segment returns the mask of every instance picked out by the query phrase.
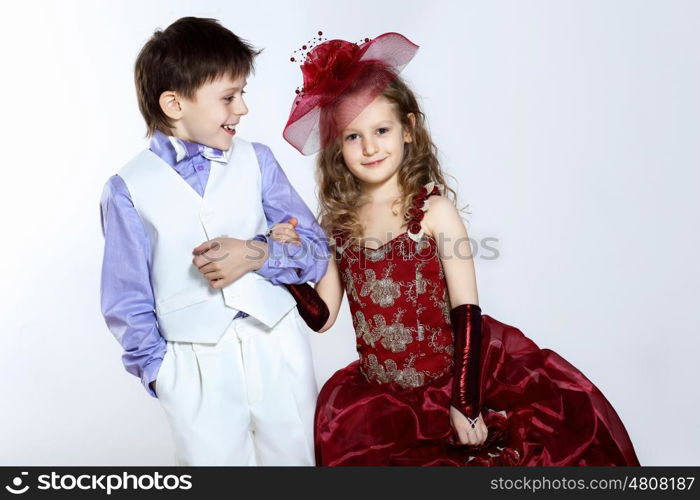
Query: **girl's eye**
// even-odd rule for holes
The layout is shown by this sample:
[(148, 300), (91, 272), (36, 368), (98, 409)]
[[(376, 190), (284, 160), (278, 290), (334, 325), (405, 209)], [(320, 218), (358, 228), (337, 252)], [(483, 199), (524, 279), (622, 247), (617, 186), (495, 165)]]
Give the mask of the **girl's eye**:
[(381, 135), (386, 133), (389, 132), (389, 128), (387, 127), (382, 127), (377, 130), (377, 132)]
[(358, 138), (360, 136), (357, 134), (352, 133), (354, 134), (348, 134), (350, 135), (346, 136), (346, 140), (351, 141), (352, 141)]

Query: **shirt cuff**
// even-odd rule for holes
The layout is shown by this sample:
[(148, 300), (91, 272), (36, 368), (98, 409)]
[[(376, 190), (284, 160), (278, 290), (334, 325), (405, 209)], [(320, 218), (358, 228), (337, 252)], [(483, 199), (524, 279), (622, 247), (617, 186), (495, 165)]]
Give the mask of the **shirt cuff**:
[(268, 247), (268, 258), (259, 269), (254, 272), (269, 280), (274, 284), (290, 283), (294, 283), (298, 282), (298, 275), (297, 265), (293, 258), (286, 251), (283, 243), (277, 241), (264, 235), (260, 234), (251, 239), (267, 243)]
[(160, 367), (162, 363), (162, 358), (154, 358), (149, 364), (144, 367), (141, 378), (143, 384), (147, 391), (152, 397), (157, 398), (156, 393), (150, 388), (150, 383), (156, 380)]

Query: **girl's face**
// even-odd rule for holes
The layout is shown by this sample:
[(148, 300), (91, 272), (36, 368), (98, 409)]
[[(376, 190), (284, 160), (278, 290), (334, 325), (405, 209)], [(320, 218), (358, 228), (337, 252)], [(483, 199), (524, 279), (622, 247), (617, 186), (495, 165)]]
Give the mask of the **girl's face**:
[(394, 104), (380, 94), (341, 132), (340, 138), (342, 155), (346, 166), (365, 188), (369, 188), (383, 184), (393, 179), (395, 181), (404, 156), (404, 144), (412, 141), (411, 133), (403, 128)]

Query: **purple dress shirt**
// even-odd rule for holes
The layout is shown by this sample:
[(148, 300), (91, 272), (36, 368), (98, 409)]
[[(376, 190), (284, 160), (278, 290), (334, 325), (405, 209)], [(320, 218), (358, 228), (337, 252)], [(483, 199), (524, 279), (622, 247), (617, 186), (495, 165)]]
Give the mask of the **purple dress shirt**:
[[(150, 281), (151, 247), (143, 223), (135, 209), (126, 185), (121, 177), (114, 175), (106, 183), (101, 200), (101, 216), (105, 245), (102, 270), (101, 293), (101, 309), (108, 327), (124, 349), (122, 360), (127, 371), (139, 377), (150, 395), (156, 396), (150, 388), (150, 383), (155, 380), (166, 350), (166, 342), (158, 330), (155, 312), (155, 300)], [(299, 220), (296, 230), (302, 240), (302, 246), (278, 242), (259, 234), (254, 238), (268, 243), (268, 259), (257, 273), (276, 284), (316, 282), (326, 273), (329, 251), (326, 237), (311, 212), (291, 185), (269, 148), (261, 144), (253, 143), (261, 172), (262, 203), (268, 226), (287, 221), (292, 215)], [(209, 176), (211, 161), (227, 162), (225, 152), (156, 132), (150, 142), (149, 149), (170, 165), (199, 195), (203, 196)], [(235, 318), (247, 316), (243, 311)]]

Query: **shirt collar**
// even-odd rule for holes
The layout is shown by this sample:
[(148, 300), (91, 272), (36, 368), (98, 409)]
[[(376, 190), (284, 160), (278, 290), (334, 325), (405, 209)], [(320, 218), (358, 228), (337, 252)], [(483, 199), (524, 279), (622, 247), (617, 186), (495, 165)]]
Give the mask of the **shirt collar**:
[(233, 147), (225, 151), (209, 147), (201, 144), (180, 139), (173, 136), (169, 136), (157, 130), (154, 133), (150, 141), (149, 149), (170, 165), (174, 167), (179, 163), (183, 161), (200, 155), (209, 160), (224, 164), (229, 162), (230, 157)]

